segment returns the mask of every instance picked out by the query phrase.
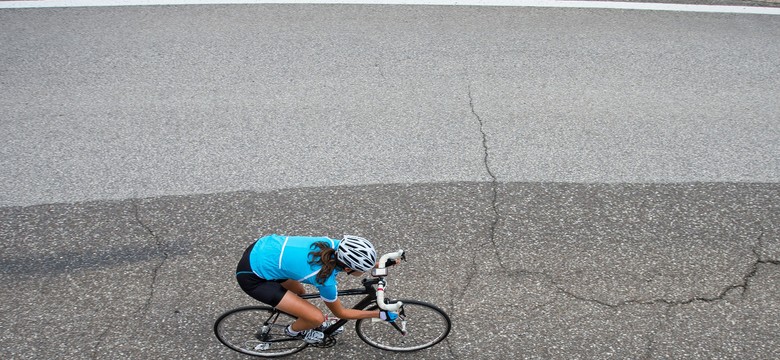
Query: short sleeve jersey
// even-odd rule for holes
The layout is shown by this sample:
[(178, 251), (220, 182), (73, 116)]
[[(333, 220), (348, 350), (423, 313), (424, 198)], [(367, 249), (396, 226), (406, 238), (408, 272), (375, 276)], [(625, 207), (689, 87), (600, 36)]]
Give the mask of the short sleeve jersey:
[(317, 288), (323, 300), (327, 302), (334, 302), (337, 298), (337, 285), (336, 276), (339, 270), (334, 270), (322, 285), (316, 281), (316, 277), (322, 267), (318, 264), (309, 264), (310, 258), (309, 253), (318, 249), (311, 246), (317, 242), (324, 242), (333, 249), (337, 248), (339, 241), (325, 237), (310, 237), (278, 235), (274, 234), (259, 238), (249, 256), (250, 267), (257, 276), (267, 280), (286, 280), (290, 279), (313, 285)]

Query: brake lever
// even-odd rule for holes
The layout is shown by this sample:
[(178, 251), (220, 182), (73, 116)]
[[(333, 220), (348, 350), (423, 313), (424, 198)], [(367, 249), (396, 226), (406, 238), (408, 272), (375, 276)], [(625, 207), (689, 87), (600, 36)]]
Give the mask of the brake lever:
[[(402, 336), (406, 336), (408, 333), (406, 327), (405, 312), (404, 307), (401, 307), (401, 308), (398, 313), (398, 317), (395, 321), (391, 323), (395, 329), (396, 328), (402, 335)], [(401, 325), (399, 326), (398, 324), (400, 321)]]

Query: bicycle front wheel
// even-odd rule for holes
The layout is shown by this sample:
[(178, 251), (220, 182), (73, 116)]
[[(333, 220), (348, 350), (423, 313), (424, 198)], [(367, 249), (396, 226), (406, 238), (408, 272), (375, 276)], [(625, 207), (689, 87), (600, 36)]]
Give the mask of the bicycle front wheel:
[(285, 333), (285, 328), (297, 319), (294, 317), (270, 307), (260, 306), (233, 309), (223, 314), (217, 319), (214, 325), (215, 336), (227, 347), (244, 354), (262, 357), (275, 357), (293, 354), (305, 348), (308, 344), (296, 338), (288, 337)]
[[(451, 328), (451, 322), (449, 316), (441, 309), (431, 304), (412, 300), (401, 300), (403, 304), (404, 319), (399, 318), (397, 322), (405, 321), (407, 334), (403, 335), (390, 323), (376, 319), (362, 319), (356, 322), (356, 332), (363, 341), (374, 347), (385, 350), (399, 352), (405, 352), (421, 350), (435, 345), (448, 336)], [(373, 306), (370, 310), (377, 310), (379, 306)]]

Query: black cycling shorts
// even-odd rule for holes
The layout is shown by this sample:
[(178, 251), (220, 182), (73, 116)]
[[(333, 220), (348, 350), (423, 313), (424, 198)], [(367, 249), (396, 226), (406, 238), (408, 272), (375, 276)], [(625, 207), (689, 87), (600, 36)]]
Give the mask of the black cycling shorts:
[(236, 271), (236, 277), (239, 285), (243, 291), (253, 298), (268, 305), (276, 307), (288, 291), (280, 284), (286, 280), (268, 280), (261, 278), (252, 272), (250, 265), (249, 258), (250, 253), (255, 244), (253, 242), (246, 250), (238, 264)]

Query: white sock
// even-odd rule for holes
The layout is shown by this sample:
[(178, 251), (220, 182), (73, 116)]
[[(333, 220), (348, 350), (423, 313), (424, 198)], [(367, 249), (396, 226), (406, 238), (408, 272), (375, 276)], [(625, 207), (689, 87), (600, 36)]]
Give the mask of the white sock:
[(290, 334), (294, 336), (296, 336), (300, 334), (300, 332), (298, 331), (293, 330), (291, 327), (291, 325), (288, 325), (288, 329), (287, 329)]

